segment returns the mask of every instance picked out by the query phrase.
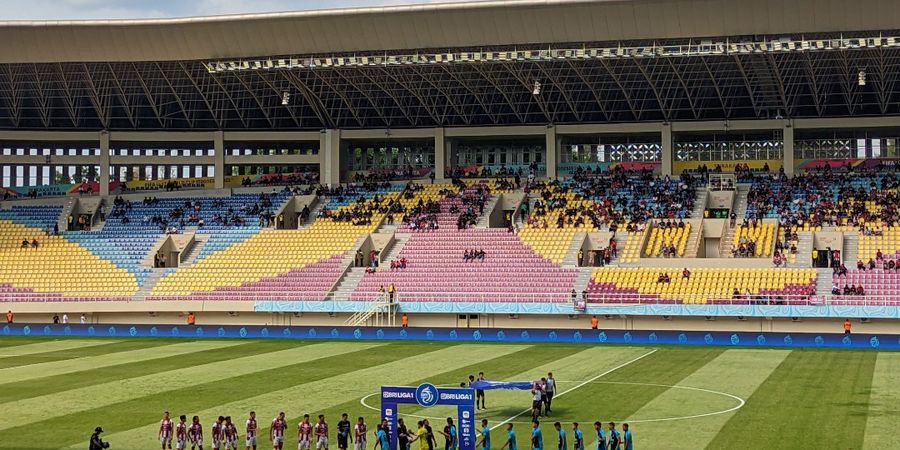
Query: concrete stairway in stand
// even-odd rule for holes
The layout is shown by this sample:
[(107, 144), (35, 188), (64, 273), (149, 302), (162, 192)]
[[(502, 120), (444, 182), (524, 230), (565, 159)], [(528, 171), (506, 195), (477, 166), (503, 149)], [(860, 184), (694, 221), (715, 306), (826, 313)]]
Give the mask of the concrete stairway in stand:
[(165, 275), (174, 271), (176, 269), (170, 268), (154, 268), (145, 280), (143, 284), (135, 295), (133, 299), (137, 301), (143, 301), (150, 296), (152, 291), (155, 286)]
[(855, 268), (859, 257), (858, 250), (859, 252), (859, 236), (857, 232), (847, 232), (843, 234), (843, 240), (842, 259), (845, 265), (849, 268)]
[(583, 232), (577, 232), (575, 235), (566, 254), (563, 259), (562, 266), (573, 267), (578, 265), (577, 256), (578, 252), (583, 246), (584, 242), (587, 237), (587, 233)]
[(831, 289), (833, 285), (833, 269), (829, 268), (817, 268), (816, 271), (817, 275), (816, 280), (816, 295), (820, 296), (827, 295), (831, 295)]

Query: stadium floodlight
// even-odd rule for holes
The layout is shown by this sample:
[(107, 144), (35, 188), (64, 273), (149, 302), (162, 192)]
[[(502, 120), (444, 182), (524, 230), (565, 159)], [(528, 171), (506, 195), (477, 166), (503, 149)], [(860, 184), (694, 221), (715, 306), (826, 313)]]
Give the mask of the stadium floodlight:
[(533, 84), (533, 89), (532, 93), (535, 97), (541, 94), (541, 90), (542, 86), (540, 82), (541, 81), (535, 80)]
[(864, 69), (860, 69), (858, 73), (858, 85), (861, 86), (865, 86), (866, 84), (866, 73)]
[(285, 106), (289, 105), (290, 102), (291, 94), (287, 91), (282, 92), (281, 103), (284, 107)]

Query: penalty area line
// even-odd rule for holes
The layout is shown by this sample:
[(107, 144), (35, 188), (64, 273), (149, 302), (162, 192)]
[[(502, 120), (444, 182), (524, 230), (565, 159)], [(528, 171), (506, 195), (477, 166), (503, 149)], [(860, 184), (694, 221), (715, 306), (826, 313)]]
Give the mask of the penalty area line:
[[(653, 349), (637, 357), (605, 371), (595, 376), (559, 393), (554, 396), (555, 400), (590, 383), (609, 374), (636, 362), (658, 351), (658, 349)], [(530, 407), (521, 412), (504, 420), (490, 428), (492, 431), (514, 420), (523, 415), (532, 411)]]

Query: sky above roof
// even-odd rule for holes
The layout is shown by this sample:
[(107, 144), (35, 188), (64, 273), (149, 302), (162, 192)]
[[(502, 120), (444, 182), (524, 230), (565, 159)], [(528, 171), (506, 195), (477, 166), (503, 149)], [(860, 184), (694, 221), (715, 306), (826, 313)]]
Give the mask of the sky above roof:
[(325, 9), (414, 4), (459, 2), (464, 0), (157, 0), (153, 1), (143, 0), (1, 0), (0, 5), (0, 19), (5, 20), (58, 20), (81, 19), (135, 19), (217, 15)]

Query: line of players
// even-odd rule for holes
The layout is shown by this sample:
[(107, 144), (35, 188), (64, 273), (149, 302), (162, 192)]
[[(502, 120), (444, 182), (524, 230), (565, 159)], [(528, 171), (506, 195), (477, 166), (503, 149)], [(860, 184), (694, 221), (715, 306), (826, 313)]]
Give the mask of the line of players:
[[(596, 450), (633, 450), (633, 441), (632, 434), (627, 423), (623, 424), (622, 432), (617, 431), (615, 422), (609, 422), (605, 430), (600, 420), (593, 423), (597, 436), (597, 443)], [(533, 420), (532, 424), (530, 444), (530, 450), (545, 450), (541, 428), (538, 420)], [(514, 426), (511, 422), (506, 424), (506, 441), (500, 450), (518, 450)], [(573, 450), (585, 450), (584, 435), (577, 422), (572, 422)], [(554, 427), (557, 433), (557, 450), (568, 450), (568, 441), (567, 434), (560, 422), (555, 422)], [(490, 430), (487, 419), (482, 419), (482, 438), (477, 445), (483, 450), (491, 450)]]
[[(186, 450), (189, 442), (192, 450), (203, 450), (203, 429), (198, 416), (193, 416), (191, 424), (186, 423), (186, 415), (181, 415), (179, 423), (173, 425), (168, 410), (161, 421), (158, 435), (162, 450), (171, 450), (173, 439), (176, 444), (176, 450)], [(310, 415), (306, 413), (297, 428), (298, 450), (310, 450), (314, 441), (316, 450), (328, 450), (328, 426), (324, 415), (319, 415), (316, 424), (310, 423)], [(598, 421), (593, 423), (597, 436), (597, 450), (633, 450), (633, 439), (628, 423), (624, 424), (620, 434), (614, 422), (609, 422), (605, 431), (602, 423)], [(212, 426), (212, 450), (239, 450), (239, 433), (230, 416), (219, 416)], [(434, 450), (437, 446), (427, 419), (418, 422), (418, 429), (413, 433), (408, 432), (402, 420), (398, 418), (399, 426), (398, 435), (399, 450), (410, 450), (411, 443), (419, 440), (419, 450)], [(282, 412), (272, 421), (269, 431), (269, 440), (274, 450), (283, 450), (287, 428), (286, 413)], [(258, 423), (255, 412), (251, 411), (246, 421), (245, 450), (257, 450)], [(367, 426), (363, 418), (359, 417), (356, 424), (352, 425), (354, 450), (367, 450)], [(376, 428), (374, 450), (390, 450), (389, 423), (384, 419)], [(352, 426), (345, 412), (338, 424), (338, 449), (347, 450)], [(445, 438), (445, 450), (456, 450), (458, 446), (458, 436), (452, 418), (448, 418), (443, 434)], [(539, 421), (533, 419), (530, 443), (530, 450), (544, 450), (543, 437)], [(514, 424), (510, 422), (506, 424), (507, 437), (501, 450), (518, 450)], [(583, 433), (578, 422), (572, 422), (573, 450), (585, 450)], [(482, 437), (477, 445), (483, 450), (491, 450), (491, 430), (486, 419), (482, 419)], [(568, 437), (560, 422), (555, 422), (554, 427), (557, 433), (557, 450), (568, 450)]]
[[(174, 440), (176, 450), (186, 450), (189, 444), (192, 450), (203, 450), (204, 444), (203, 428), (197, 416), (193, 416), (191, 423), (187, 423), (187, 416), (181, 415), (177, 424), (171, 420), (169, 412), (166, 411), (160, 423), (158, 437), (162, 450), (171, 450)], [(324, 415), (319, 415), (316, 423), (311, 423), (309, 414), (305, 414), (297, 427), (298, 450), (328, 450), (328, 426)], [(230, 416), (219, 416), (211, 428), (211, 450), (238, 450), (240, 437), (237, 426)], [(354, 434), (354, 450), (366, 450), (367, 426), (361, 416), (355, 425), (351, 425), (346, 412), (338, 424), (338, 449), (347, 450), (351, 427)], [(288, 425), (283, 411), (272, 421), (269, 431), (269, 440), (274, 450), (283, 450)], [(257, 450), (257, 442), (259, 427), (255, 412), (251, 411), (245, 425), (245, 437), (244, 441), (246, 450)], [(385, 420), (377, 427), (376, 438), (382, 449), (389, 450), (389, 438), (386, 432), (388, 426)]]

